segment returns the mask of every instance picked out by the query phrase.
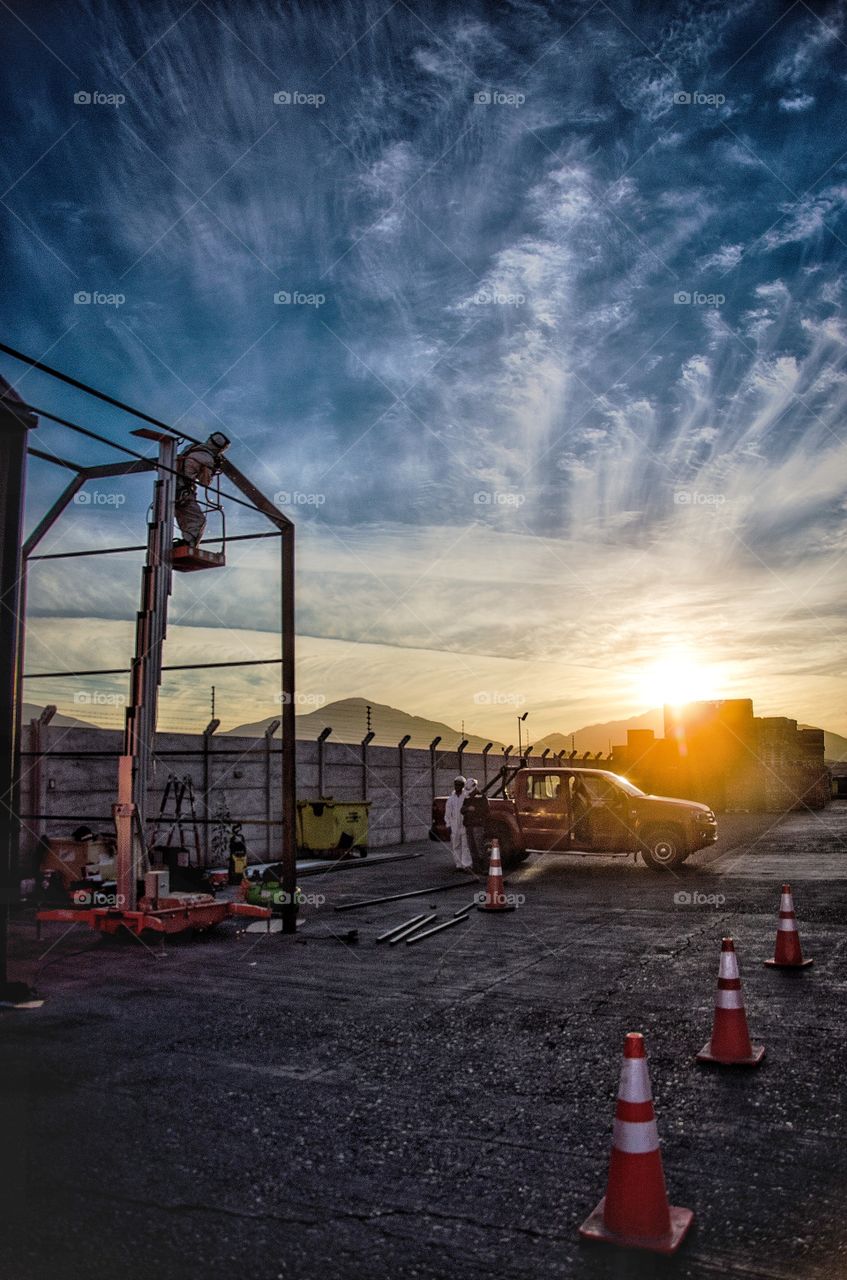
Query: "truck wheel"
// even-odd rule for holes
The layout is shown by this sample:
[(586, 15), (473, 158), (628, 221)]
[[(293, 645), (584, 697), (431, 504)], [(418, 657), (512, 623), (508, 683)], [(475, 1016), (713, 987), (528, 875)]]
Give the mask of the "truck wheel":
[(640, 850), (646, 865), (656, 871), (666, 870), (680, 865), (690, 853), (679, 829), (673, 826), (651, 828), (643, 835)]
[[(501, 861), (504, 873), (514, 868), (528, 856), (526, 851), (515, 849), (511, 830), (506, 826), (500, 826), (495, 829), (492, 834), (499, 842), (501, 857)], [(484, 840), (484, 847), (478, 856), (473, 859), (474, 870), (479, 874), (483, 875), (487, 874), (490, 856), (491, 837)]]

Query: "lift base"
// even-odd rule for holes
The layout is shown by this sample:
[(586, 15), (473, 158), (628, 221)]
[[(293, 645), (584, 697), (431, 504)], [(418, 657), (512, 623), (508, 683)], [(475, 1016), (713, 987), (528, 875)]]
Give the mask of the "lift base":
[(231, 916), (245, 916), (268, 920), (272, 914), (269, 909), (240, 902), (219, 902), (209, 895), (196, 894), (179, 899), (172, 898), (162, 899), (157, 906), (145, 905), (143, 899), (136, 911), (111, 908), (69, 909), (63, 908), (42, 910), (37, 913), (37, 920), (85, 924), (96, 931), (113, 935), (125, 928), (137, 936), (146, 931), (163, 934), (174, 934), (192, 930), (208, 930)]

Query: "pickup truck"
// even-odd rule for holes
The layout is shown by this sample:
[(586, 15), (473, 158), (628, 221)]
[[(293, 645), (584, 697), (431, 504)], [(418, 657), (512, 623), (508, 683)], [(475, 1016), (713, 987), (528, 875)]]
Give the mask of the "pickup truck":
[[(498, 838), (505, 870), (523, 861), (529, 852), (640, 853), (646, 864), (656, 871), (678, 866), (693, 852), (717, 841), (716, 816), (706, 804), (645, 794), (625, 778), (606, 770), (574, 767), (532, 768), (521, 766), (503, 770), (483, 789), (489, 801), (484, 849), (476, 851), (475, 868), (484, 872), (491, 838)], [(431, 839), (450, 839), (444, 821), (446, 796), (433, 799)]]

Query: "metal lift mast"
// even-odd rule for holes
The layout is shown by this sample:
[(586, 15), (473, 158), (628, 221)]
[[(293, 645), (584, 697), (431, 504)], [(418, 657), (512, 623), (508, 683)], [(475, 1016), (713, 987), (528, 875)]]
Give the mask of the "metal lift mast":
[(174, 523), (176, 440), (171, 436), (145, 427), (131, 434), (158, 442), (159, 454), (151, 517), (149, 522), (146, 559), (142, 574), (141, 605), (137, 615), (135, 651), (132, 667), (129, 702), (126, 713), (123, 755), (119, 763), (118, 798), (113, 810), (117, 835), (117, 889), (121, 902), (129, 910), (136, 910), (136, 889), (139, 871), (138, 859), (145, 846), (146, 810), (151, 758), (157, 721), (158, 697), (162, 676), (163, 648), (167, 627), (168, 602), (172, 588), (171, 547)]

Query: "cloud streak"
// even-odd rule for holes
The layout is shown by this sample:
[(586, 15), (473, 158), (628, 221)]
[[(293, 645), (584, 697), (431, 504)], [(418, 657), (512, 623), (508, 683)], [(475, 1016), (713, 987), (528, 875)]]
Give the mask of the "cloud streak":
[[(90, 0), (76, 28), (59, 16), (41, 17), (38, 36), (59, 48), (78, 81), (23, 30), (15, 33), (7, 110), (19, 137), (6, 159), (8, 278), (17, 299), (6, 329), (37, 356), (55, 341), (54, 362), (197, 434), (227, 424), (239, 464), (270, 494), (286, 493), (299, 530), (298, 629), (310, 638), (310, 671), (333, 691), (418, 699), (412, 709), (503, 734), (467, 701), (475, 680), (503, 661), (552, 729), (581, 718), (603, 719), (637, 706), (637, 671), (681, 642), (720, 675), (721, 688), (844, 731), (847, 715), (833, 691), (845, 664), (839, 567), (845, 547), (845, 159), (831, 104), (843, 97), (840, 8), (818, 16), (803, 6), (558, 6), (361, 6), (198, 5), (183, 14), (159, 2), (137, 10)], [(277, 628), (273, 551), (259, 542), (232, 545), (234, 571), (177, 584), (173, 620), (236, 652)], [(59, 624), (78, 637), (116, 627), (137, 608), (137, 560), (45, 563), (32, 573), (32, 640)], [(55, 550), (94, 540), (142, 542), (148, 489), (133, 479), (120, 510), (74, 512), (56, 533)], [(21, 389), (38, 402), (123, 439), (127, 423), (32, 374)], [(59, 479), (35, 462), (28, 491), (32, 519), (56, 495)], [(127, 296), (120, 310), (74, 305), (75, 290), (118, 288)], [(126, 94), (122, 108), (75, 107), (79, 87)], [(98, 462), (104, 455), (45, 426), (49, 446)], [(262, 711), (265, 687), (243, 682), (244, 720)], [(279, 292), (324, 298), (321, 303), (277, 304)], [(21, 105), (34, 78), (43, 86), (30, 112)], [(233, 512), (233, 532), (260, 526)], [(275, 93), (326, 101), (277, 103)], [(447, 679), (437, 653), (456, 663)]]

